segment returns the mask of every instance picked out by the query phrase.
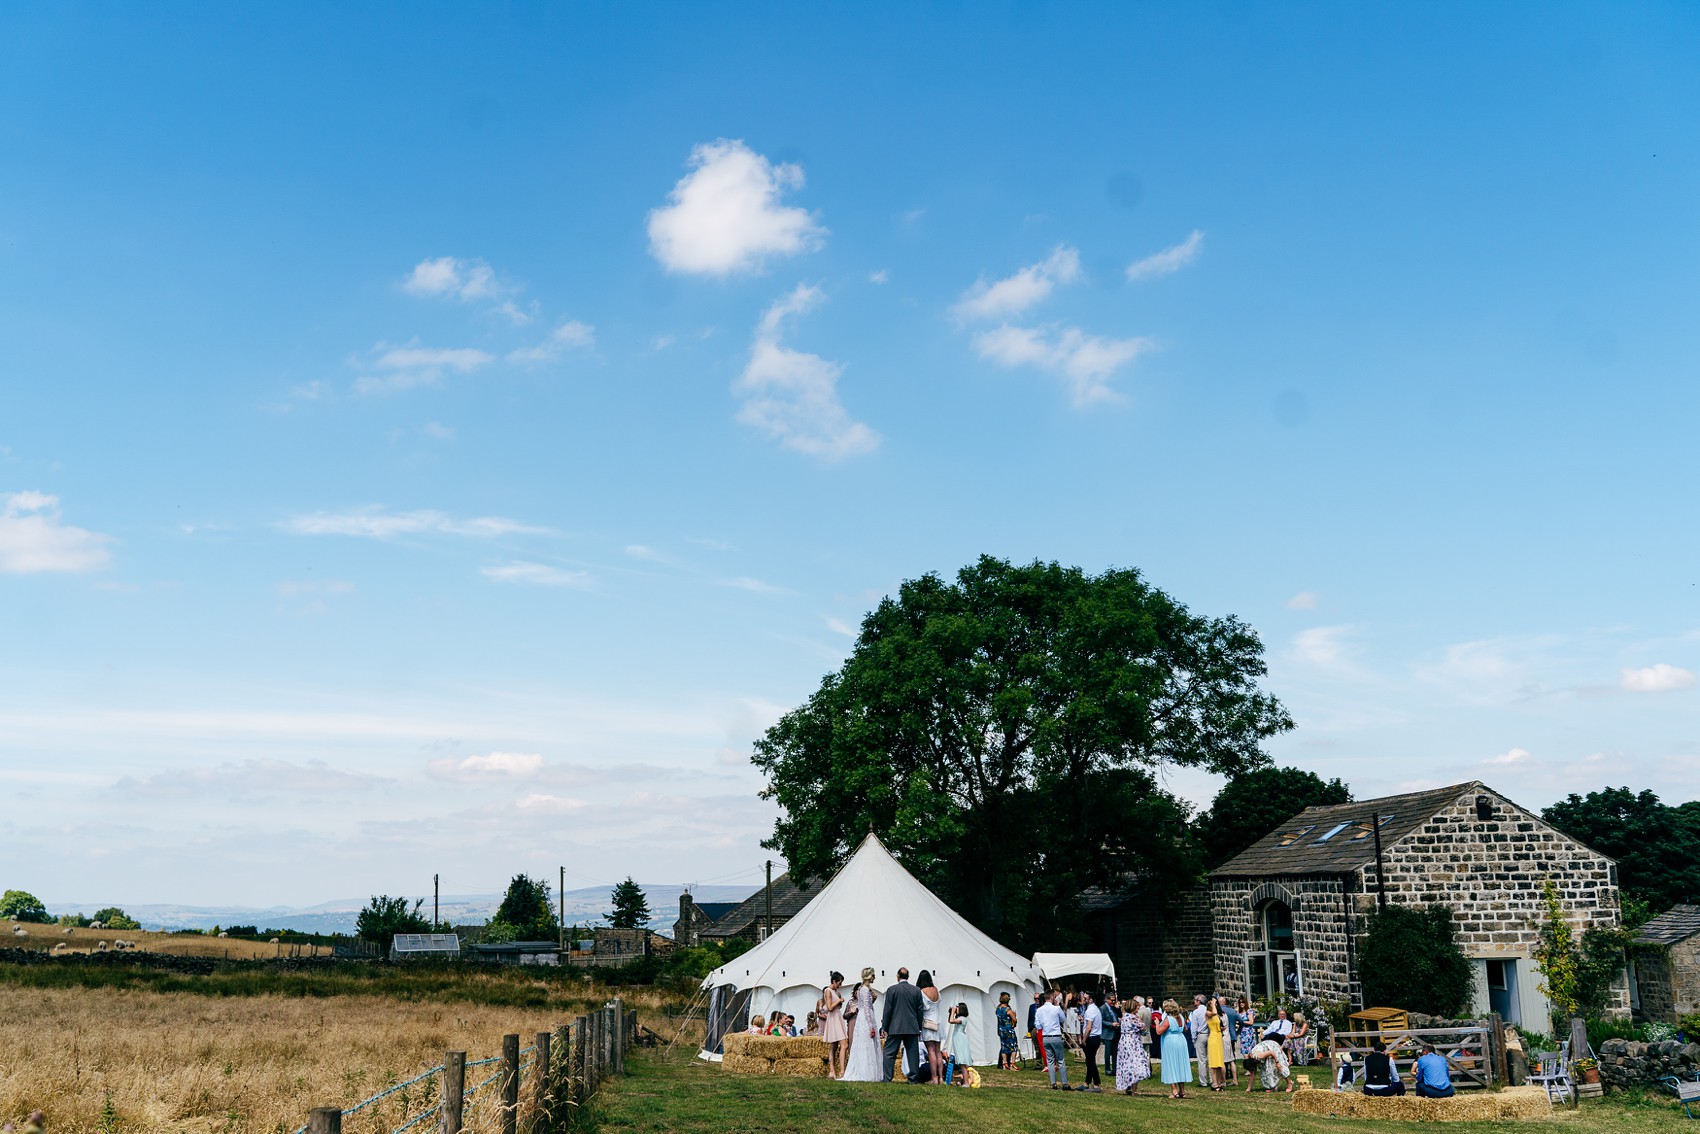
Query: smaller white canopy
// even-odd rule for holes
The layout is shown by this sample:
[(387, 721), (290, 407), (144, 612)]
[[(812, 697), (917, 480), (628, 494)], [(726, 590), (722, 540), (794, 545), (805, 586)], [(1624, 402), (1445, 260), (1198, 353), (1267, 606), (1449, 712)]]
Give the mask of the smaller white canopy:
[(1033, 954), (1032, 964), (1044, 973), (1048, 981), (1054, 981), (1063, 976), (1078, 975), (1098, 975), (1106, 977), (1113, 983), (1115, 979), (1114, 964), (1107, 953), (1072, 953), (1041, 952)]

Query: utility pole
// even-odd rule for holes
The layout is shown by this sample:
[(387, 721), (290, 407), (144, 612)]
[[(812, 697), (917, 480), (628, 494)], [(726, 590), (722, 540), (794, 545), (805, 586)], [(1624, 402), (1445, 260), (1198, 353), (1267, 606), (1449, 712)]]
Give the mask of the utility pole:
[(564, 953), (566, 948), (564, 934), (564, 866), (560, 867), (558, 894), (558, 950)]
[(440, 918), (440, 874), (433, 873), (433, 932), (436, 932), (441, 923)]
[(766, 864), (765, 909), (765, 926), (764, 939), (772, 934), (773, 928), (772, 893), (772, 861), (767, 859)]
[(1372, 823), (1376, 863), (1377, 889), (1377, 903), (1378, 911), (1385, 910), (1386, 906), (1386, 894), (1380, 828), (1381, 823), (1379, 813), (1375, 811), (1372, 815)]

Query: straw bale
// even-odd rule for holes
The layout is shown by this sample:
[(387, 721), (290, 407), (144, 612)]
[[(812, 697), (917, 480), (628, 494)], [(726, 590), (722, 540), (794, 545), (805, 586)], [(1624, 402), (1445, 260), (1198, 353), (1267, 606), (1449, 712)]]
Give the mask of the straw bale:
[(826, 1059), (827, 1051), (825, 1041), (819, 1037), (810, 1036), (806, 1037), (775, 1037), (777, 1044), (770, 1056), (777, 1059)]
[(748, 1054), (749, 1041), (756, 1038), (748, 1033), (731, 1033), (724, 1036), (723, 1045), (724, 1054), (729, 1055), (737, 1054), (741, 1056)]
[(826, 1059), (822, 1058), (783, 1058), (775, 1060), (772, 1065), (772, 1075), (785, 1077), (824, 1077), (826, 1073)]
[(1424, 1099), (1411, 1094), (1390, 1098), (1366, 1096), (1354, 1092), (1298, 1091), (1291, 1097), (1294, 1112), (1341, 1117), (1423, 1122), (1483, 1121), (1503, 1118), (1526, 1119), (1550, 1116), (1550, 1106), (1543, 1087), (1515, 1087), (1498, 1092), (1468, 1091), (1447, 1099)]
[(722, 1058), (721, 1065), (722, 1071), (745, 1074), (767, 1075), (772, 1074), (772, 1060), (744, 1055), (727, 1054)]

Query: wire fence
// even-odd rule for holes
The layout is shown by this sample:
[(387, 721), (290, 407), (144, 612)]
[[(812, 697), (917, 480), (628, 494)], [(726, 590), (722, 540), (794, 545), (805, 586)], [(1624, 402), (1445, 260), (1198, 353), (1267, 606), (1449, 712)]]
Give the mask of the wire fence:
[[(504, 1037), (502, 1054), (469, 1061), (463, 1051), (448, 1051), (443, 1062), (403, 1082), (395, 1083), (349, 1107), (318, 1107), (293, 1134), (400, 1134), (550, 1134), (588, 1129), (592, 1101), (607, 1078), (623, 1072), (626, 1055), (637, 1036), (637, 1015), (616, 998), (601, 1009), (536, 1035), (535, 1043), (521, 1049), (517, 1033)], [(494, 1065), (492, 1073), (469, 1085), (467, 1071)]]

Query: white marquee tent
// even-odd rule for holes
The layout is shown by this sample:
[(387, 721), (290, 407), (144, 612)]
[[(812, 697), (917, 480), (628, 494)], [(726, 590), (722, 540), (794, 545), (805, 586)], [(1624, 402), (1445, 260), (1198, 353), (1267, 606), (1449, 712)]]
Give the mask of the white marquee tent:
[(969, 1042), (972, 1063), (995, 1064), (998, 1046), (994, 1013), (1000, 992), (1010, 993), (1020, 1029), (1025, 1027), (1026, 1004), (1043, 983), (1039, 970), (1026, 958), (1002, 946), (964, 920), (911, 876), (871, 832), (836, 876), (809, 904), (758, 946), (708, 975), (702, 987), (710, 993), (710, 1030), (704, 1057), (715, 1059), (725, 1031), (742, 1029), (750, 1016), (784, 1010), (804, 1022), (834, 970), (843, 974), (848, 996), (865, 965), (876, 970), (875, 987), (881, 992), (895, 981), (898, 968), (908, 967), (913, 981), (924, 968), (934, 974), (941, 994), (941, 1027), (947, 1005), (965, 1002), (969, 1009)]
[(1105, 953), (1054, 953), (1040, 952), (1033, 955), (1032, 962), (1050, 981), (1055, 982), (1066, 976), (1096, 975), (1107, 978), (1113, 987), (1115, 980), (1115, 971), (1112, 959)]

